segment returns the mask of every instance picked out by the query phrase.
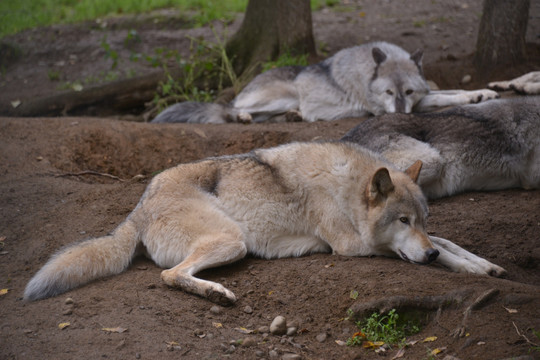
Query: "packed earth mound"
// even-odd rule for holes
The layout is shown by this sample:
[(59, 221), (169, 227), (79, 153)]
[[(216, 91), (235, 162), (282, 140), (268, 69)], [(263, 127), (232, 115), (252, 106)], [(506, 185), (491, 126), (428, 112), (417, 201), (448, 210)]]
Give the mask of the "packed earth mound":
[[(153, 175), (176, 164), (211, 156), (240, 153), (293, 141), (337, 140), (362, 119), (347, 119), (329, 123), (241, 124), (211, 125), (153, 124), (129, 121), (124, 113), (117, 117), (0, 118), (0, 359), (170, 359), (355, 359), (401, 358), (406, 359), (481, 359), (540, 358), (540, 266), (540, 190), (511, 190), (495, 192), (472, 192), (430, 202), (428, 233), (448, 239), (509, 271), (503, 279), (450, 272), (437, 265), (421, 266), (383, 257), (353, 258), (321, 254), (289, 259), (265, 260), (249, 257), (232, 265), (202, 272), (198, 276), (221, 283), (236, 293), (238, 301), (233, 307), (219, 307), (209, 301), (166, 286), (160, 280), (161, 269), (147, 259), (138, 257), (124, 274), (96, 281), (53, 298), (27, 303), (21, 300), (25, 285), (54, 252), (70, 243), (109, 233), (132, 211)], [(482, 1), (456, 1), (440, 3), (426, 0), (415, 2), (358, 2), (349, 12), (324, 9), (314, 13), (314, 32), (318, 44), (331, 54), (341, 48), (369, 40), (393, 41), (410, 51), (424, 46), (426, 74), (442, 87), (479, 87), (470, 63)], [(60, 91), (47, 75), (47, 68), (62, 68), (62, 81), (72, 81), (110, 68), (110, 59), (104, 58), (99, 42), (105, 32), (110, 42), (121, 44), (130, 26), (127, 18), (110, 20), (107, 27), (86, 24), (33, 30), (3, 39), (17, 44), (23, 53), (11, 60), (0, 84), (0, 103), (7, 104)], [(375, 311), (394, 309), (417, 323), (421, 331), (407, 338), (407, 347), (394, 346), (378, 349), (346, 346), (345, 342), (358, 331), (354, 321)], [(175, 29), (171, 22), (151, 23), (140, 27), (141, 45), (182, 46), (186, 32), (211, 36), (210, 28)], [(528, 39), (531, 50), (540, 48), (539, 2), (532, 2)], [(540, 62), (532, 60), (521, 67), (494, 74), (494, 81), (538, 69)], [(277, 316), (284, 316), (289, 336), (270, 333), (270, 325)], [(459, 85), (464, 75), (472, 75), (471, 83)], [(152, 71), (141, 66), (137, 72)]]

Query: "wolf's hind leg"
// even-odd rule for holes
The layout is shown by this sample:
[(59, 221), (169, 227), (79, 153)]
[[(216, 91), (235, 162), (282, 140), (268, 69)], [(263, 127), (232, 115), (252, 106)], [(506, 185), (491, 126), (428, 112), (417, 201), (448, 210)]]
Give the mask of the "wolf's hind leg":
[(222, 234), (210, 240), (201, 241), (187, 257), (178, 265), (170, 269), (162, 271), (161, 278), (167, 285), (179, 288), (187, 292), (193, 293), (206, 298), (213, 302), (223, 305), (230, 305), (236, 301), (235, 295), (221, 284), (196, 278), (192, 275), (204, 269), (225, 265), (232, 263), (246, 256), (247, 250), (245, 244), (240, 239), (231, 237), (230, 235)]
[(438, 262), (454, 271), (458, 272), (480, 274), (488, 275), (498, 277), (506, 274), (506, 270), (501, 267), (475, 255), (448, 240), (438, 237), (430, 236), (430, 239), (440, 253), (437, 259)]

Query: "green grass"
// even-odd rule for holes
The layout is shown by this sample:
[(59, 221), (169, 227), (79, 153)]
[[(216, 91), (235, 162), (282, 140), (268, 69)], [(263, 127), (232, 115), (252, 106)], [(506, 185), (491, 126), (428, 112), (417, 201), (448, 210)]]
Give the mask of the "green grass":
[(30, 28), (55, 24), (74, 23), (89, 20), (94, 20), (101, 17), (128, 14), (145, 13), (149, 11), (161, 8), (175, 8), (181, 11), (192, 10), (196, 12), (196, 22), (202, 24), (206, 23), (215, 19), (226, 19), (235, 13), (244, 11), (248, 0), (117, 0), (113, 1), (108, 0), (0, 0), (0, 38), (6, 35), (15, 33)]
[[(102, 17), (144, 13), (161, 8), (176, 8), (180, 12), (190, 10), (195, 12), (193, 20), (200, 26), (213, 20), (220, 19), (227, 20), (232, 18), (233, 14), (245, 11), (248, 0), (117, 0), (113, 1), (109, 0), (0, 0), (0, 38), (26, 29), (57, 24), (75, 23), (90, 20), (94, 20)], [(319, 9), (324, 6), (331, 6), (338, 0), (311, 0), (311, 9)]]
[(405, 322), (399, 320), (399, 316), (394, 308), (386, 314), (373, 313), (370, 317), (363, 321), (357, 322), (357, 326), (361, 330), (346, 342), (348, 346), (362, 345), (364, 341), (374, 342), (381, 342), (389, 345), (400, 344), (404, 343), (406, 336), (408, 336), (419, 332), (420, 330), (418, 326), (409, 321)]

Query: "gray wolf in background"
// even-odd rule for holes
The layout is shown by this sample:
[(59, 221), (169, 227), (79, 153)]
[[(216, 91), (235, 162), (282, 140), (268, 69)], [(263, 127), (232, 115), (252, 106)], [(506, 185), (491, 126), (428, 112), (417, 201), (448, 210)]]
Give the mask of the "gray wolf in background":
[(488, 84), (488, 88), (499, 91), (513, 90), (514, 91), (521, 94), (534, 95), (540, 95), (540, 70), (535, 72), (531, 72), (519, 77), (509, 81), (492, 82)]
[(156, 117), (153, 122), (223, 123), (232, 121), (249, 122), (279, 121), (295, 119), (311, 122), (319, 120), (332, 120), (349, 117), (358, 117), (370, 114), (379, 115), (386, 113), (409, 113), (413, 111), (428, 111), (442, 107), (473, 103), (498, 97), (498, 93), (487, 89), (472, 91), (456, 90), (430, 91), (423, 74), (422, 65), (423, 52), (419, 51), (410, 54), (398, 46), (384, 42), (375, 42), (341, 50), (331, 57), (317, 64), (307, 66), (286, 67), (273, 69), (259, 75), (242, 90), (229, 106), (190, 102), (178, 103), (168, 108)]
[(427, 198), (438, 198), (466, 191), (485, 190), (497, 190), (520, 187), (527, 189), (540, 188), (540, 97), (518, 97), (514, 98), (494, 100), (484, 103), (453, 108), (442, 112), (426, 114), (389, 114), (368, 119), (349, 131), (341, 140), (354, 142), (380, 154), (400, 168), (404, 169), (419, 159), (424, 163), (418, 182)]
[(294, 143), (270, 149), (260, 149), (247, 154), (214, 158), (177, 166), (161, 173), (152, 180), (136, 208), (112, 234), (73, 245), (56, 254), (31, 280), (25, 290), (25, 299), (33, 300), (55, 295), (98, 278), (119, 273), (127, 268), (137, 249), (143, 248), (148, 256), (161, 267), (170, 268), (160, 274), (166, 284), (207, 298), (222, 305), (236, 302), (235, 294), (220, 284), (192, 276), (201, 270), (227, 264), (243, 258), (248, 253), (265, 258), (290, 257), (319, 252), (328, 252), (348, 256), (386, 255), (399, 257), (412, 263), (427, 264), (435, 260), (455, 271), (499, 276), (504, 273), (504, 269), (470, 253), (447, 240), (428, 235), (425, 228), (428, 212), (426, 200), (415, 180), (419, 174), (422, 162), (417, 162), (403, 173), (379, 156), (352, 143), (334, 142), (330, 143)]

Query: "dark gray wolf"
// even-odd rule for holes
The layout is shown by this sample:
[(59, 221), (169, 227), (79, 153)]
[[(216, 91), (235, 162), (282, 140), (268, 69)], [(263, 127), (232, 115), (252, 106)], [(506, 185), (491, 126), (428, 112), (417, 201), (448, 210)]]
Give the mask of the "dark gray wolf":
[(416, 182), (422, 164), (418, 161), (403, 173), (376, 154), (350, 143), (336, 142), (331, 143), (295, 143), (268, 149), (256, 150), (248, 154), (214, 158), (178, 166), (162, 172), (153, 179), (133, 212), (109, 235), (73, 245), (55, 254), (31, 280), (25, 290), (25, 299), (32, 300), (53, 296), (97, 278), (120, 273), (127, 268), (137, 249), (144, 248), (145, 253), (160, 266), (168, 269), (160, 274), (166, 284), (223, 304), (235, 303), (236, 296), (221, 284), (196, 278), (194, 274), (201, 270), (230, 263), (241, 259), (248, 253), (265, 258), (281, 258), (326, 251), (347, 256), (385, 255), (398, 257), (416, 264), (427, 264), (436, 260), (455, 271), (499, 276), (506, 270), (472, 254), (447, 240), (428, 235), (425, 228), (428, 212), (427, 202)]
[(298, 66), (272, 69), (259, 75), (242, 90), (229, 106), (191, 102), (178, 103), (168, 108), (156, 117), (152, 122), (222, 123), (234, 121), (247, 122), (282, 121), (302, 119), (311, 122), (319, 120), (332, 120), (349, 117), (359, 117), (369, 114), (380, 115), (386, 113), (409, 113), (413, 111), (428, 111), (442, 107), (473, 103), (498, 97), (498, 93), (487, 89), (471, 91), (458, 90), (430, 91), (423, 74), (422, 65), (422, 51), (416, 51), (412, 55), (395, 45), (384, 42), (375, 42), (342, 50), (320, 63), (304, 67)]
[(437, 198), (452, 195), (460, 192), (478, 190), (497, 190), (518, 187), (528, 189), (540, 188), (540, 97), (516, 97), (518, 98), (500, 99), (478, 104), (461, 106), (441, 112), (426, 114), (388, 114), (368, 119), (349, 131), (341, 140), (356, 143), (380, 154), (400, 168), (405, 169), (419, 159), (423, 162), (423, 169), (418, 181), (427, 198)]

